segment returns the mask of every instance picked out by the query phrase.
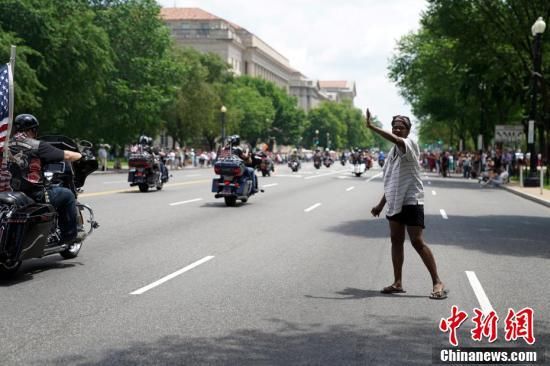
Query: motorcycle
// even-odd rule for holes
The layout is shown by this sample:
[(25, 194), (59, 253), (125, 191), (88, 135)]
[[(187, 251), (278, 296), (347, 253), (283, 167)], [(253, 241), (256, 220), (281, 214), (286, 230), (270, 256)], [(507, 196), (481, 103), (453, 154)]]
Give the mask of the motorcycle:
[(334, 162), (332, 158), (328, 157), (327, 157), (323, 159), (323, 163), (325, 166), (325, 167), (329, 168), (333, 163)]
[(274, 172), (274, 165), (272, 159), (268, 157), (268, 156), (264, 154), (260, 154), (255, 156), (256, 159), (260, 159), (258, 166), (258, 171), (262, 172), (262, 177), (271, 176), (271, 172)]
[[(232, 207), (236, 205), (236, 201), (239, 200), (243, 203), (246, 203), (250, 197), (256, 193), (253, 181), (249, 177), (245, 175), (246, 167), (242, 159), (233, 154), (223, 157), (214, 164), (214, 172), (221, 177), (212, 180), (212, 192), (215, 193), (215, 198), (224, 198), (226, 206)], [(261, 157), (254, 155), (254, 161), (256, 165), (260, 163)]]
[[(18, 270), (24, 260), (35, 258), (41, 258), (48, 255), (59, 254), (66, 259), (77, 258), (84, 241), (71, 244), (62, 244), (58, 222), (58, 214), (55, 208), (47, 201), (47, 190), (55, 184), (70, 189), (76, 198), (81, 191), (87, 176), (98, 169), (98, 163), (91, 151), (92, 145), (89, 141), (81, 141), (78, 145), (72, 140), (63, 136), (46, 136), (41, 139), (63, 150), (68, 150), (82, 153), (82, 158), (70, 164), (63, 162), (46, 164), (43, 168), (44, 183), (42, 189), (42, 194), (46, 199), (44, 203), (36, 201), (22, 192), (0, 192), (0, 276), (7, 277), (14, 275)], [(87, 231), (86, 239), (99, 225), (95, 220), (92, 208), (87, 205), (79, 203), (77, 199), (77, 222), (80, 228)]]
[(291, 168), (292, 172), (299, 172), (297, 171), (301, 168), (301, 164), (300, 161), (296, 160), (292, 160), (288, 162), (288, 166)]
[(322, 164), (321, 158), (319, 157), (314, 157), (313, 162), (314, 160), (314, 166), (316, 169), (320, 169), (320, 168)]
[(347, 161), (346, 162), (347, 158), (346, 160), (345, 156), (342, 156), (340, 159), (341, 165), (344, 166), (345, 166)]
[(134, 153), (129, 156), (128, 166), (129, 164), (128, 181), (131, 187), (138, 185), (140, 192), (146, 192), (151, 188), (156, 187), (157, 191), (163, 189), (163, 184), (168, 181), (168, 177), (163, 178), (160, 164), (161, 164), (160, 159), (153, 154), (144, 150)]
[(362, 174), (366, 172), (367, 168), (366, 164), (365, 164), (364, 160), (355, 160), (353, 166), (352, 172), (356, 177), (360, 177)]

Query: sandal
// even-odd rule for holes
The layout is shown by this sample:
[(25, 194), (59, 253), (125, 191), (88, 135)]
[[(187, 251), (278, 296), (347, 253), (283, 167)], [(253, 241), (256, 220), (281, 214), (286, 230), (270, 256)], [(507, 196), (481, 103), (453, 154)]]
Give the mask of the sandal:
[(437, 300), (441, 300), (446, 299), (449, 292), (449, 290), (447, 289), (443, 289), (439, 291), (432, 292), (429, 297), (431, 299)]
[(384, 287), (380, 292), (384, 294), (404, 293), (406, 293), (406, 292), (403, 288), (399, 287), (396, 287), (392, 285), (389, 286), (385, 287)]

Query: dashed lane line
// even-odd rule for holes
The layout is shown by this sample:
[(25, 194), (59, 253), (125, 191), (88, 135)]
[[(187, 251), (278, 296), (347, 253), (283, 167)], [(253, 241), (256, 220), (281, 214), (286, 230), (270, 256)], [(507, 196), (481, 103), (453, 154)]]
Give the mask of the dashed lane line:
[(348, 192), (356, 188), (353, 186), (350, 187), (345, 190)]
[(319, 207), (320, 205), (321, 207), (321, 203), (317, 203), (313, 205), (308, 208), (304, 209), (304, 212), (309, 212)]
[(465, 271), (465, 272), (472, 287), (480, 305), (481, 309), (484, 314), (488, 314), (494, 310), (481, 284), (476, 275), (474, 271)]
[(437, 195), (436, 191), (432, 190), (432, 195), (435, 196)]
[(207, 256), (179, 270), (160, 279), (148, 285), (141, 288), (130, 293), (132, 295), (140, 295), (168, 281), (196, 267), (214, 258), (214, 256)]
[(440, 213), (443, 219), (448, 219), (448, 217), (444, 209), (440, 209)]
[(262, 188), (274, 187), (275, 186), (279, 185), (279, 183), (270, 183), (272, 184), (263, 185)]
[(175, 206), (190, 203), (200, 201), (204, 199), (200, 198), (197, 198), (195, 199), (194, 199), (183, 201), (171, 203), (169, 205), (171, 206)]

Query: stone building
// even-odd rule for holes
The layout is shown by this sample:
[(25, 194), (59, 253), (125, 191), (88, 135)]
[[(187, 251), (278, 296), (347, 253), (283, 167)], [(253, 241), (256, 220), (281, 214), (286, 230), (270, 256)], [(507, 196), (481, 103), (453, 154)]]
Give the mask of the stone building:
[(354, 81), (346, 81), (338, 80), (336, 81), (319, 81), (319, 88), (330, 100), (338, 102), (345, 100), (349, 100), (353, 103), (354, 99), (356, 95), (356, 86)]
[(247, 75), (271, 81), (288, 91), (290, 78), (295, 71), (289, 64), (289, 60), (282, 55), (254, 34), (236, 24), (197, 8), (161, 8), (161, 17), (169, 27), (177, 44), (194, 48), (202, 52), (209, 52), (217, 54), (229, 64), (236, 75)]

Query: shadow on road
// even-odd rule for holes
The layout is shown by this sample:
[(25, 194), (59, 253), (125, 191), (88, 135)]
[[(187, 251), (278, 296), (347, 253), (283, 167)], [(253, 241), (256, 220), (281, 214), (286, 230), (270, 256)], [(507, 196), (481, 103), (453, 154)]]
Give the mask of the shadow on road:
[(0, 287), (7, 287), (28, 281), (33, 279), (36, 274), (48, 271), (64, 269), (74, 267), (78, 265), (83, 265), (83, 263), (77, 262), (63, 262), (64, 258), (54, 256), (54, 257), (43, 259), (39, 259), (24, 261), (17, 273), (12, 278), (6, 279), (0, 279)]
[(327, 297), (319, 296), (305, 295), (306, 298), (320, 299), (333, 300), (357, 300), (370, 298), (377, 297), (383, 297), (395, 299), (403, 299), (420, 298), (425, 299), (429, 296), (407, 295), (406, 293), (398, 294), (383, 294), (378, 290), (366, 290), (354, 288), (347, 288), (343, 290), (335, 293), (340, 297)]
[(307, 324), (290, 322), (280, 319), (269, 319), (271, 331), (252, 329), (240, 329), (222, 336), (202, 337), (184, 337), (185, 330), (182, 326), (182, 335), (165, 336), (153, 342), (135, 342), (124, 348), (106, 350), (98, 357), (89, 358), (83, 355), (66, 356), (52, 360), (43, 360), (41, 364), (100, 365), (284, 365), (424, 365), (431, 363), (432, 346), (436, 343), (443, 345), (446, 340), (444, 335), (436, 334), (432, 319), (414, 319), (397, 316), (383, 317), (365, 314), (365, 324), (346, 325)]
[[(437, 245), (451, 245), (498, 255), (508, 255), (522, 257), (529, 257), (550, 258), (550, 219), (542, 217), (493, 215), (480, 217), (466, 216), (452, 216), (452, 220), (442, 220), (441, 216), (435, 215), (425, 215), (426, 228), (424, 235), (427, 243)], [(389, 227), (386, 219), (369, 219), (361, 220), (346, 221), (338, 225), (332, 226), (325, 230), (348, 236), (357, 236), (367, 238), (386, 238), (389, 243)]]

